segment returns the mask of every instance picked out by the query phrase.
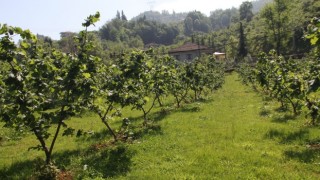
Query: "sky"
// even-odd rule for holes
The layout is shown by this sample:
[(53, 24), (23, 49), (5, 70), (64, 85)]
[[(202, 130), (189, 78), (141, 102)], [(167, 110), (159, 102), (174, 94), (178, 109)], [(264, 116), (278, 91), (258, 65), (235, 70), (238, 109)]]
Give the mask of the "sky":
[(209, 16), (211, 11), (218, 9), (225, 9), (234, 7), (238, 8), (244, 0), (160, 0), (80, 0), (4, 0), (0, 0), (0, 24), (6, 24), (20, 27), (24, 29), (30, 29), (32, 33), (48, 36), (56, 40), (60, 38), (60, 32), (70, 31), (75, 32), (82, 30), (82, 23), (86, 17), (99, 11), (101, 16), (99, 22), (90, 30), (97, 30), (104, 24), (114, 18), (117, 12), (123, 10), (128, 19), (136, 16), (145, 11), (153, 10), (158, 11), (167, 10), (171, 13), (174, 9), (175, 12), (187, 12), (197, 10)]

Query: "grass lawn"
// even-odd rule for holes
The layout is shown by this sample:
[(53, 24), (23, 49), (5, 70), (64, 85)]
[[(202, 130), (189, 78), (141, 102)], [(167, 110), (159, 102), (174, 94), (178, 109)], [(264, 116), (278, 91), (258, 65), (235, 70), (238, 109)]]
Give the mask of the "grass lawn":
[[(320, 179), (320, 149), (317, 145), (320, 140), (320, 132), (319, 127), (312, 127), (307, 125), (304, 115), (293, 117), (290, 112), (281, 111), (277, 102), (270, 100), (255, 92), (249, 87), (242, 85), (235, 73), (226, 76), (226, 81), (222, 88), (216, 91), (205, 100), (186, 105), (179, 109), (167, 108), (172, 110), (166, 114), (160, 112), (159, 107), (154, 110), (152, 117), (155, 121), (154, 125), (148, 129), (140, 130), (139, 137), (131, 143), (113, 145), (109, 147), (92, 148), (92, 144), (107, 144), (106, 139), (110, 138), (104, 127), (97, 117), (93, 116), (73, 119), (70, 123), (72, 127), (84, 129), (86, 131), (93, 130), (94, 134), (79, 138), (73, 137), (59, 137), (55, 151), (54, 158), (60, 169), (65, 169), (76, 179), (110, 178), (119, 179)], [(36, 141), (32, 136), (28, 135), (20, 140), (11, 140), (5, 139), (0, 142), (0, 179), (17, 179), (30, 178), (38, 161), (38, 157), (44, 158), (44, 153), (32, 150), (27, 152), (28, 147), (37, 145)], [(139, 130), (138, 125), (142, 123), (141, 112), (125, 110), (123, 114), (133, 120), (134, 130)], [(0, 136), (20, 137), (5, 129), (1, 129)], [(115, 128), (120, 126), (119, 121), (112, 124)]]

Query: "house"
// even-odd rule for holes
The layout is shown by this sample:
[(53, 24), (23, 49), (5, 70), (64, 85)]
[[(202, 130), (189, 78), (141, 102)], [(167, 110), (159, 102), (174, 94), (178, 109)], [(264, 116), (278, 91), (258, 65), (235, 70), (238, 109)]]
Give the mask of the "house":
[(215, 56), (215, 59), (221, 61), (226, 60), (226, 54), (224, 53), (219, 52), (216, 52), (212, 54)]
[(177, 48), (173, 49), (169, 51), (169, 55), (174, 57), (176, 59), (182, 61), (191, 61), (196, 58), (200, 56), (202, 55), (200, 54), (212, 54), (213, 52), (213, 50), (205, 46), (196, 44), (188, 42), (183, 45)]

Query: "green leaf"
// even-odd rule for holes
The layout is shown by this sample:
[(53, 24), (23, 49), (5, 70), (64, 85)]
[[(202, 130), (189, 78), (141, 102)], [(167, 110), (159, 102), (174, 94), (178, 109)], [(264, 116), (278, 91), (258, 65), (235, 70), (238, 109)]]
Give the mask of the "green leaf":
[(63, 81), (62, 80), (64, 79), (62, 77), (58, 76), (54, 78), (56, 79), (55, 80)]
[(26, 42), (22, 41), (20, 44), (21, 47), (25, 49), (29, 48), (31, 46)]
[(15, 27), (15, 32), (18, 34), (20, 34), (24, 31), (19, 27)]
[(143, 98), (145, 102), (149, 102), (150, 99), (147, 97), (145, 97)]
[(318, 37), (314, 36), (310, 41), (312, 45), (318, 44), (317, 43), (319, 39)]
[(29, 63), (31, 65), (35, 64), (35, 62), (32, 58)]
[(85, 77), (83, 78), (89, 79), (91, 77), (90, 73), (83, 73), (81, 74)]

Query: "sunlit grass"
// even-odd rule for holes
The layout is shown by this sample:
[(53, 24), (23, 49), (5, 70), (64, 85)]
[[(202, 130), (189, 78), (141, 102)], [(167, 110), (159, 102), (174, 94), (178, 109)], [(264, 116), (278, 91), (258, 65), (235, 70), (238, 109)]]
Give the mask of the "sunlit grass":
[[(60, 136), (55, 148), (54, 158), (61, 169), (65, 169), (73, 173), (74, 178), (112, 177), (117, 179), (320, 179), (320, 149), (309, 147), (320, 142), (320, 130), (316, 127), (307, 126), (304, 115), (293, 117), (290, 112), (277, 111), (279, 107), (278, 103), (267, 99), (260, 94), (241, 84), (235, 73), (227, 76), (223, 88), (218, 90), (204, 100), (190, 104), (184, 104), (182, 108), (176, 110), (170, 99), (165, 102), (167, 111), (161, 111), (159, 106), (151, 112), (150, 119), (155, 121), (153, 127), (143, 131), (133, 142), (128, 144), (108, 147), (101, 150), (92, 150), (91, 145), (103, 142), (107, 142), (111, 137), (97, 116), (93, 115), (75, 118), (66, 123), (77, 129), (82, 129), (87, 132), (94, 132), (95, 136), (88, 134), (82, 138)], [(9, 173), (9, 177), (18, 178), (29, 177), (34, 170), (34, 160), (38, 157), (44, 158), (43, 152), (27, 151), (28, 147), (36, 145), (36, 141), (32, 136), (28, 135), (20, 141), (5, 140), (0, 147), (0, 177), (5, 177), (4, 173)], [(137, 111), (132, 111), (128, 108), (124, 110), (123, 116), (131, 119), (133, 131), (141, 131), (142, 113)], [(110, 123), (116, 130), (121, 126), (121, 120)], [(23, 168), (23, 171), (15, 171), (10, 166)]]

